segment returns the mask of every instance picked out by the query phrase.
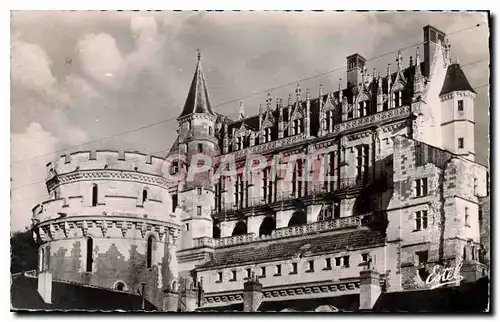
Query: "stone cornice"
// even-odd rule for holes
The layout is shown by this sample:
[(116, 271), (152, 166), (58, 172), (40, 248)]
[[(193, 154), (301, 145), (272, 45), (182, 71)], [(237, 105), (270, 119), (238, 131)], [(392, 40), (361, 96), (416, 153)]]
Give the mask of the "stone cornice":
[(55, 177), (58, 180), (51, 180), (47, 181), (47, 188), (51, 190), (63, 184), (64, 184), (82, 181), (110, 180), (117, 181), (127, 181), (158, 186), (165, 189), (169, 187), (169, 183), (166, 178), (145, 173), (127, 171), (106, 169), (100, 170), (81, 170), (69, 173), (59, 174)]
[(135, 233), (139, 232), (142, 239), (149, 232), (156, 233), (160, 241), (164, 241), (165, 236), (170, 236), (174, 245), (180, 232), (180, 228), (178, 224), (153, 219), (141, 218), (134, 218), (117, 215), (104, 215), (102, 216), (76, 216), (59, 218), (37, 223), (33, 227), (33, 231), (37, 238), (43, 243), (56, 240), (85, 237), (89, 235), (89, 229), (95, 232), (94, 228), (98, 228), (100, 232), (99, 236), (91, 235), (102, 238), (111, 237), (110, 230), (114, 230), (119, 229), (120, 234), (112, 237), (134, 239)]

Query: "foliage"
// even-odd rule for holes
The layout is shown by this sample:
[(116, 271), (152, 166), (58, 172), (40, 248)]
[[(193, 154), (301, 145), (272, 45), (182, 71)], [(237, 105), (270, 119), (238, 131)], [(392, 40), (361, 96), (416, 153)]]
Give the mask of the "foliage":
[(33, 239), (32, 231), (28, 230), (23, 232), (16, 232), (12, 234), (10, 239), (11, 249), (11, 274), (32, 270), (37, 268), (37, 247)]

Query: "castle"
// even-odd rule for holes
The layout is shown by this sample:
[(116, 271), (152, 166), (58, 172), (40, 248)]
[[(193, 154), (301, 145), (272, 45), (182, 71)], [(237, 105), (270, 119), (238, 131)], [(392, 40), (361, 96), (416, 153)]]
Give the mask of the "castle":
[[(312, 301), (345, 310), (372, 310), (384, 295), (431, 289), (428, 278), (435, 266), (454, 267), (460, 264), (464, 282), (474, 281), (486, 274), (480, 237), (482, 199), (488, 195), (488, 176), (486, 167), (474, 161), (474, 92), (459, 64), (450, 60), (450, 44), (445, 34), (432, 26), (423, 27), (424, 48), (416, 47), (415, 60), (403, 67), (401, 53), (396, 54), (396, 67), (389, 65), (385, 74), (368, 74), (365, 58), (358, 54), (348, 55), (346, 82), (339, 82), (338, 90), (326, 91), (320, 86), (316, 95), (298, 86), (287, 102), (269, 97), (256, 116), (246, 116), (242, 105), (236, 121), (214, 112), (209, 97), (209, 89), (202, 68), (200, 54), (184, 107), (178, 118), (178, 137), (165, 160), (140, 154), (103, 151), (73, 153), (47, 165), (47, 188), (51, 199), (34, 208), (33, 235), (39, 243), (38, 289), (42, 297), (51, 297), (47, 285), (54, 280), (96, 286), (121, 292), (142, 290), (144, 297), (157, 308), (164, 311), (225, 310), (262, 311), (267, 307), (277, 310)], [(202, 154), (212, 167), (196, 172)], [(230, 176), (219, 170), (232, 162), (236, 166)], [(259, 168), (252, 167), (258, 157)]]

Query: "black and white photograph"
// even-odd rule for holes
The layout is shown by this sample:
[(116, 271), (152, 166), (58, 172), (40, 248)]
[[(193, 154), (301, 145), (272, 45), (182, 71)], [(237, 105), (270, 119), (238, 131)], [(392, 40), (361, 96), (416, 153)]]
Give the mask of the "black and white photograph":
[(422, 313), (491, 313), (492, 263), (490, 213), (490, 116), (491, 20), (490, 11), (300, 11), (38, 10), (11, 10), (10, 19), (10, 310), (14, 312), (70, 311), (194, 313)]

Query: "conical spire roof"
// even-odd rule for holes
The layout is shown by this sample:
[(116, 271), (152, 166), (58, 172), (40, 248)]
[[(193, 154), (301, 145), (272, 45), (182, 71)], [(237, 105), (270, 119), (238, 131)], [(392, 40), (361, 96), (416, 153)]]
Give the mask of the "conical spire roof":
[(439, 95), (441, 96), (449, 93), (455, 91), (471, 91), (472, 93), (476, 93), (468, 81), (463, 71), (458, 63), (455, 63), (448, 66), (443, 86)]
[(202, 69), (201, 62), (201, 55), (198, 51), (198, 59), (196, 68), (190, 88), (183, 110), (179, 117), (183, 117), (195, 113), (204, 113), (212, 115), (216, 116), (215, 115), (210, 103), (207, 87), (205, 77)]

